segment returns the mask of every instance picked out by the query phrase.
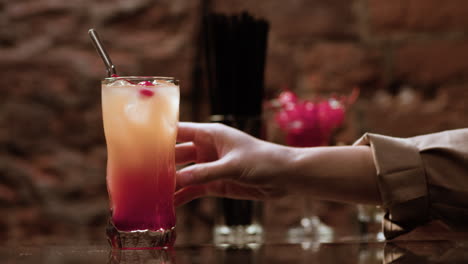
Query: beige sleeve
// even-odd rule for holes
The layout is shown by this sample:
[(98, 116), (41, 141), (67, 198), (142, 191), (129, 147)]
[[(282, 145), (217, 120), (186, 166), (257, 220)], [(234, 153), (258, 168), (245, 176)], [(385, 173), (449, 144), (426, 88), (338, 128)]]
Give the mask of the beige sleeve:
[(371, 147), (376, 168), (379, 188), (383, 205), (387, 212), (383, 224), (385, 237), (389, 239), (410, 231), (416, 227), (432, 220), (441, 220), (451, 228), (455, 230), (468, 230), (468, 129), (459, 129), (405, 139), (390, 137), (374, 134), (366, 134), (354, 144), (357, 145), (367, 145)]

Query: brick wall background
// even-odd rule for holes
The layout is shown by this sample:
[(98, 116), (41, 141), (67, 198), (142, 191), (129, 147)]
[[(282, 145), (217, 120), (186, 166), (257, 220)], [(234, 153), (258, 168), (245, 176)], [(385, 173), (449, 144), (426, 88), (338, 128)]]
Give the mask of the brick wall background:
[[(101, 117), (99, 80), (105, 75), (104, 69), (88, 38), (87, 30), (92, 27), (97, 28), (120, 74), (175, 76), (181, 80), (181, 120), (203, 120), (204, 116), (193, 116), (192, 82), (202, 1), (167, 0), (93, 0), (71, 1), (41, 0), (0, 1), (0, 236), (16, 240), (35, 235), (71, 235), (83, 238), (101, 237), (107, 214), (107, 196), (104, 176), (106, 156)], [(266, 88), (270, 97), (286, 86), (304, 96), (314, 92), (332, 92), (347, 93), (355, 86), (361, 87), (361, 96), (348, 117), (346, 129), (338, 136), (341, 142), (350, 143), (362, 133), (368, 131), (397, 136), (408, 136), (467, 126), (468, 70), (468, 2), (464, 0), (308, 0), (274, 1), (218, 0), (212, 2), (214, 11), (231, 13), (246, 10), (271, 22), (266, 73)], [(212, 222), (212, 202), (207, 201), (179, 209), (180, 234), (184, 239), (184, 230), (195, 229), (194, 237), (209, 239), (209, 227)], [(300, 212), (300, 206), (292, 207), (289, 201), (267, 203), (267, 226), (280, 229)]]

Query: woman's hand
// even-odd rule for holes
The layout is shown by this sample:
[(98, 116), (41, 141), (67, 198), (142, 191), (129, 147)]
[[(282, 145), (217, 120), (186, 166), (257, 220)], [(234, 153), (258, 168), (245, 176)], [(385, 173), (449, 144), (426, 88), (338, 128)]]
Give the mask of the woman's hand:
[(177, 190), (175, 194), (176, 207), (201, 196), (216, 196), (240, 199), (260, 200), (281, 197), (287, 193), (287, 185), (284, 177), (280, 177), (288, 165), (285, 161), (292, 149), (262, 141), (237, 130), (221, 124), (205, 124), (180, 122), (178, 132), (178, 142), (185, 142), (176, 145), (176, 164), (192, 164), (176, 172)]

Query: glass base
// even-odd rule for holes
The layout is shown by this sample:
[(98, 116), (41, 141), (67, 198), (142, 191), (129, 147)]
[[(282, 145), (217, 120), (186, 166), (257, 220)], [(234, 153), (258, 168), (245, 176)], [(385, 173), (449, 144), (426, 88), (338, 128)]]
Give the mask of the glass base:
[(124, 231), (118, 230), (113, 223), (110, 219), (106, 231), (109, 242), (112, 248), (123, 249), (165, 249), (169, 248), (173, 246), (175, 241), (176, 235), (175, 227), (167, 230), (162, 229), (154, 231), (152, 230), (146, 230)]
[(259, 244), (263, 242), (263, 229), (260, 225), (256, 224), (249, 225), (238, 225), (234, 226), (220, 225), (216, 226), (214, 230), (214, 243), (217, 245), (240, 245)]

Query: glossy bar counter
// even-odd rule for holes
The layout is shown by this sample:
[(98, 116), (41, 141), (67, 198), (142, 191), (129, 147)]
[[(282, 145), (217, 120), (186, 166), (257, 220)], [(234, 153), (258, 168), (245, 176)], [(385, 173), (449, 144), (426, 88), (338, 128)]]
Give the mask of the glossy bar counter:
[(347, 263), (351, 264), (392, 263), (468, 263), (468, 237), (460, 234), (452, 237), (420, 240), (372, 241), (368, 241), (358, 237), (349, 237), (330, 242), (322, 243), (311, 241), (301, 243), (269, 242), (244, 246), (218, 246), (210, 244), (177, 244), (173, 250), (128, 250), (124, 251), (112, 250), (105, 241), (67, 242), (56, 240), (45, 240), (40, 242), (26, 243), (7, 243), (0, 247), (0, 263), (6, 264), (13, 263), (84, 263), (88, 264), (97, 263), (188, 263), (319, 263)]

